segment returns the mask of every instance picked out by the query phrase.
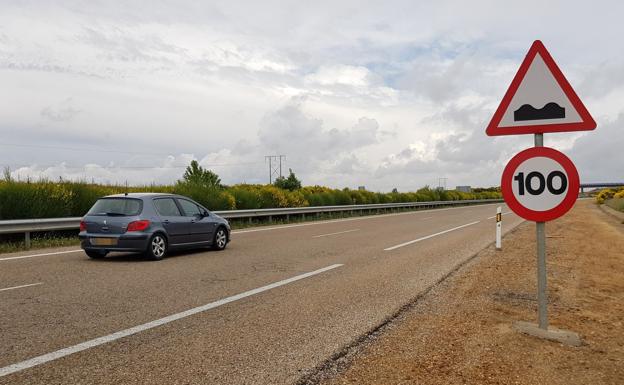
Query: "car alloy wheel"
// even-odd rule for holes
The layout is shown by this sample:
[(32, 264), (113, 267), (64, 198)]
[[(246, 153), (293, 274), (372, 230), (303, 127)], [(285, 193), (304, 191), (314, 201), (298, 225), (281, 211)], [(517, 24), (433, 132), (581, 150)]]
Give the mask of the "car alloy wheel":
[(153, 257), (157, 259), (161, 259), (165, 255), (166, 249), (166, 243), (165, 239), (161, 236), (159, 235), (155, 235), (152, 239), (150, 246), (151, 248), (151, 253)]
[(227, 236), (226, 232), (223, 228), (219, 228), (215, 236), (215, 248), (219, 250), (221, 250), (225, 248), (227, 243)]

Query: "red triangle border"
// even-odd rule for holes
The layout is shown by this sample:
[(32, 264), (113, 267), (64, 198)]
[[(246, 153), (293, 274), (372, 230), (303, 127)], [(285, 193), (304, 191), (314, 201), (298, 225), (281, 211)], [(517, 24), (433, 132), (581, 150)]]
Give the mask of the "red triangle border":
[[(486, 134), (490, 136), (508, 135), (529, 134), (553, 132), (560, 132), (594, 130), (597, 124), (561, 71), (548, 51), (540, 40), (533, 41), (533, 43), (495, 113), (486, 129)], [(574, 123), (562, 123), (533, 125), (506, 127), (498, 127), (501, 121), (503, 116), (537, 54), (541, 56), (547, 67), (551, 72), (555, 79), (578, 113), (582, 121)]]

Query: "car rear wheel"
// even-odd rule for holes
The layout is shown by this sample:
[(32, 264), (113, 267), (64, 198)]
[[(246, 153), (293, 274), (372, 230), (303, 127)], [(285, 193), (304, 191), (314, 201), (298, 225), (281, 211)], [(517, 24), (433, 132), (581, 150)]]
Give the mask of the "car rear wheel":
[(216, 232), (214, 237), (213, 244), (213, 249), (218, 250), (224, 250), (227, 245), (227, 232), (225, 228), (223, 227), (219, 227)]
[(85, 252), (87, 255), (89, 257), (93, 259), (103, 259), (107, 254), (107, 252), (105, 251), (91, 250), (85, 250)]
[(151, 238), (149, 242), (148, 248), (146, 252), (147, 257), (152, 260), (160, 260), (166, 255), (168, 244), (167, 246), (167, 241), (162, 234), (154, 234)]

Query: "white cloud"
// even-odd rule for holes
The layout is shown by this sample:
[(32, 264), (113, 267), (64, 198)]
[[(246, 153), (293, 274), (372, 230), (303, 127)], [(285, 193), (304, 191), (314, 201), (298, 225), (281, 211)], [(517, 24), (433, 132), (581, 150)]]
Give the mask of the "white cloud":
[[(496, 185), (504, 163), (518, 150), (531, 145), (531, 136), (490, 138), (483, 131), (533, 38), (541, 37), (600, 125), (594, 133), (546, 135), (546, 143), (575, 155), (583, 178), (618, 178), (618, 169), (599, 166), (591, 151), (610, 154), (624, 108), (619, 101), (624, 95), (624, 52), (613, 49), (613, 40), (624, 32), (620, 19), (624, 5), (613, 1), (598, 8), (585, 2), (531, 2), (517, 3), (443, 1), (430, 3), (397, 1), (364, 4), (356, 1), (299, 3), (234, 1), (78, 2), (67, 0), (53, 3), (7, 1), (0, 6), (0, 147), (6, 164), (22, 175), (108, 180), (135, 183), (170, 182), (178, 178), (186, 161), (197, 159), (215, 169), (226, 183), (265, 182), (268, 174), (263, 156), (281, 152), (305, 183), (328, 184), (336, 187), (364, 185), (373, 189), (416, 188), (448, 176), (448, 184)], [(9, 144), (38, 145), (31, 150)]]

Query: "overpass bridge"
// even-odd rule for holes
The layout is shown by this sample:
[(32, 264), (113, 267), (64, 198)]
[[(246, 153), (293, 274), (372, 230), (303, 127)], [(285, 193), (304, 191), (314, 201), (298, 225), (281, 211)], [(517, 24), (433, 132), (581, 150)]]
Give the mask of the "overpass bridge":
[(585, 188), (602, 188), (619, 187), (624, 186), (624, 182), (607, 182), (603, 183), (581, 183), (580, 185), (581, 193), (583, 193)]

